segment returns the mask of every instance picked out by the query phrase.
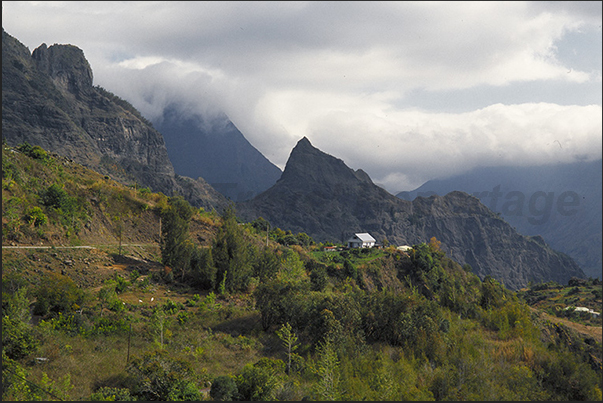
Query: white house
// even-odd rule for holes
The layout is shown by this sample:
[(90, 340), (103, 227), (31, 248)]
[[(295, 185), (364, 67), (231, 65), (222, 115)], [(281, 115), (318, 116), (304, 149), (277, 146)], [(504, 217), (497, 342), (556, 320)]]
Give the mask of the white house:
[(600, 315), (600, 313), (588, 308), (584, 307), (577, 307), (569, 306), (565, 308), (565, 310), (574, 309), (574, 312), (586, 312), (590, 313), (593, 317), (594, 318), (598, 318)]
[(370, 234), (366, 233), (355, 233), (354, 236), (347, 240), (347, 244), (349, 248), (371, 248), (375, 245), (376, 241)]

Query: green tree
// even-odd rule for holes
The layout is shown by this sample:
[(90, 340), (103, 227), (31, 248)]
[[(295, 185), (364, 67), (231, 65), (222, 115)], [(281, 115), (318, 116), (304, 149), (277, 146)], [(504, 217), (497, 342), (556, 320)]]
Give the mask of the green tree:
[(48, 273), (43, 280), (35, 292), (36, 302), (34, 306), (34, 314), (43, 316), (48, 314), (57, 315), (59, 312), (66, 313), (72, 312), (80, 308), (87, 300), (87, 295), (70, 277), (55, 273)]
[(40, 146), (31, 146), (28, 142), (24, 142), (17, 147), (17, 149), (25, 154), (31, 158), (36, 159), (45, 160), (48, 155), (46, 151)]
[(302, 282), (308, 280), (308, 276), (305, 270), (303, 262), (301, 261), (298, 253), (291, 249), (284, 249), (281, 259), (281, 267), (276, 277), (282, 282), (288, 284), (297, 285)]
[(20, 359), (35, 351), (39, 346), (39, 341), (33, 336), (31, 326), (29, 323), (31, 317), (29, 309), (29, 301), (26, 295), (27, 291), (25, 287), (21, 287), (12, 295), (8, 296), (7, 306), (3, 313), (2, 322), (2, 351), (9, 359)]
[(480, 304), (484, 309), (497, 308), (503, 305), (504, 301), (505, 292), (503, 286), (495, 279), (488, 275), (482, 280), (481, 297)]
[(234, 208), (228, 207), (224, 212), (222, 218), (222, 225), (219, 230), (214, 242), (212, 251), (214, 263), (216, 267), (216, 279), (226, 279), (225, 285), (228, 292), (244, 291), (247, 287), (247, 283), (252, 273), (252, 266), (250, 263), (250, 259), (248, 247), (248, 242), (245, 238), (242, 227), (239, 226), (236, 218)]
[(140, 400), (155, 401), (197, 401), (201, 400), (201, 394), (199, 390), (195, 385), (197, 380), (194, 372), (186, 361), (171, 358), (168, 353), (162, 350), (147, 353), (141, 357), (134, 357), (130, 362), (126, 369), (128, 373), (132, 376), (134, 384), (133, 392)]
[(291, 325), (287, 322), (286, 324), (282, 325), (280, 329), (275, 332), (281, 341), (283, 346), (286, 350), (288, 359), (287, 364), (287, 374), (289, 374), (291, 369), (292, 355), (293, 357), (294, 352), (300, 345), (297, 345), (298, 337), (292, 329)]
[(153, 312), (151, 319), (150, 325), (154, 335), (158, 338), (158, 342), (160, 349), (163, 349), (164, 341), (165, 337), (170, 334), (168, 329), (170, 323), (169, 319), (166, 314), (164, 309), (161, 307), (156, 307)]
[(190, 262), (193, 279), (193, 284), (204, 290), (212, 290), (216, 288), (216, 268), (214, 264), (212, 249), (210, 248), (195, 248), (193, 251)]
[(211, 386), (210, 393), (210, 397), (215, 400), (220, 401), (229, 401), (238, 400), (239, 395), (236, 381), (233, 376), (219, 376), (214, 379)]
[(253, 267), (253, 276), (258, 277), (261, 283), (265, 282), (275, 277), (279, 270), (280, 266), (280, 262), (276, 254), (271, 248), (265, 247), (261, 251)]
[(303, 233), (298, 233), (296, 236), (298, 243), (298, 244), (306, 247), (314, 244), (315, 243), (313, 239), (308, 235), (307, 234), (302, 232)]
[(276, 400), (276, 395), (278, 391), (283, 385), (283, 375), (284, 363), (278, 359), (272, 359), (264, 357), (254, 364), (246, 364), (237, 378), (237, 385), (241, 400), (250, 401), (255, 401)]
[(327, 271), (325, 267), (321, 266), (315, 266), (310, 273), (310, 279), (312, 286), (312, 291), (323, 291), (326, 287), (329, 281)]
[(113, 300), (117, 298), (116, 288), (117, 284), (115, 280), (107, 279), (104, 284), (97, 293), (97, 297), (100, 303), (100, 315), (103, 316), (103, 310), (110, 305)]
[(193, 214), (194, 210), (186, 200), (181, 195), (169, 198), (167, 207), (162, 213), (162, 234), (160, 246), (163, 264), (180, 273), (182, 280), (190, 268), (191, 258), (194, 252), (194, 247), (189, 238), (189, 224)]
[(66, 191), (62, 187), (57, 184), (52, 184), (41, 194), (42, 203), (46, 206), (65, 210), (65, 208), (69, 206), (69, 197)]
[(340, 393), (338, 388), (340, 375), (339, 370), (340, 363), (334, 348), (330, 340), (326, 339), (318, 345), (318, 360), (314, 369), (314, 373), (318, 378), (318, 382), (314, 385), (314, 391), (320, 400), (338, 400), (340, 397)]

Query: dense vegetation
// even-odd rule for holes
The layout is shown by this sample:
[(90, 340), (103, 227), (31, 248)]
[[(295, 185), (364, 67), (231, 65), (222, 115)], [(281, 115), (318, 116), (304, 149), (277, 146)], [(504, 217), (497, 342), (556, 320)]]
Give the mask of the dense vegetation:
[[(434, 237), (404, 253), (394, 248), (326, 251), (305, 234), (274, 228), (264, 219), (242, 224), (232, 207), (218, 214), (193, 208), (184, 199), (118, 186), (79, 167), (73, 171), (43, 150), (25, 145), (18, 151), (3, 147), (3, 242), (62, 241), (76, 246), (87, 240), (86, 225), (101, 220), (119, 245), (107, 252), (74, 250), (3, 251), (2, 298), (3, 400), (536, 400), (601, 400), (601, 342), (584, 337), (530, 308), (540, 292), (550, 286), (537, 285), (516, 294), (491, 277), (480, 278), (447, 257)], [(141, 235), (131, 229), (161, 217), (159, 252), (147, 253), (143, 262), (126, 256), (131, 249), (120, 241)], [(81, 269), (53, 269), (53, 255), (65, 261), (98, 259), (115, 269), (94, 286), (82, 286)], [(601, 303), (600, 281), (560, 286), (561, 294), (583, 295)], [(600, 319), (588, 319), (588, 324), (601, 326)], [(48, 270), (39, 269), (38, 261), (47, 262)], [(86, 274), (96, 270), (89, 264)]]

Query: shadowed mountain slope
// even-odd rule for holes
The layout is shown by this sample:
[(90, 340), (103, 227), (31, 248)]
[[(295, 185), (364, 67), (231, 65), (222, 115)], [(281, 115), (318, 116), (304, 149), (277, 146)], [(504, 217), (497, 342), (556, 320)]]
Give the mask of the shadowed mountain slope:
[(92, 70), (82, 50), (72, 45), (41, 45), (31, 53), (24, 45), (3, 30), (2, 43), (2, 138), (8, 145), (16, 146), (26, 142), (68, 158), (128, 185), (136, 184), (170, 196), (177, 193), (186, 197), (191, 204), (202, 207), (219, 209), (227, 204), (227, 200), (203, 180), (196, 180), (175, 175), (162, 135), (129, 103), (98, 86), (93, 86)]
[(167, 147), (167, 151), (177, 173), (194, 178), (201, 177), (222, 194), (234, 201), (244, 201), (267, 189), (275, 183), (282, 173), (280, 169), (266, 158), (250, 143), (225, 114), (213, 118), (182, 112), (183, 108), (177, 104), (170, 104), (164, 110), (162, 118), (154, 121), (154, 126), (162, 133)]
[(396, 195), (405, 200), (414, 200), (417, 196), (444, 195), (457, 189), (475, 196), (493, 211), (499, 214), (522, 234), (531, 236), (540, 235), (553, 248), (569, 255), (577, 262), (588, 276), (600, 279), (602, 270), (602, 164), (599, 160), (542, 166), (524, 167), (489, 167), (476, 169), (461, 175), (457, 175), (446, 179), (432, 180), (410, 192), (401, 192)]
[(475, 197), (462, 192), (453, 192), (444, 196), (418, 197), (413, 202), (400, 199), (374, 184), (368, 175), (361, 170), (353, 171), (344, 162), (313, 147), (308, 138), (302, 138), (293, 149), (282, 176), (274, 186), (250, 200), (237, 205), (238, 214), (247, 221), (262, 217), (274, 226), (294, 232), (305, 232), (316, 240), (341, 242), (356, 232), (368, 232), (380, 242), (386, 240), (397, 245), (411, 245), (429, 241), (432, 236), (442, 242), (442, 248), (453, 259), (463, 264), (469, 264), (475, 273), (482, 277), (489, 275), (503, 282), (509, 289), (519, 289), (530, 282), (555, 281), (565, 284), (572, 276), (585, 277), (584, 273), (572, 259), (551, 249), (540, 237), (529, 237), (521, 235), (499, 216), (490, 210)]

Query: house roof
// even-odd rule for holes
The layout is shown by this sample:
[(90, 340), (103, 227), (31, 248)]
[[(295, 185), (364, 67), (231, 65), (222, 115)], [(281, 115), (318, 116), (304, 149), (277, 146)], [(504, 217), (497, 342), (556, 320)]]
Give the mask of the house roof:
[(376, 240), (368, 233), (356, 233), (353, 238), (350, 239), (353, 240), (354, 238), (358, 238), (359, 239), (363, 242), (376, 242)]

